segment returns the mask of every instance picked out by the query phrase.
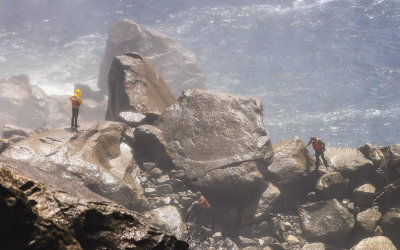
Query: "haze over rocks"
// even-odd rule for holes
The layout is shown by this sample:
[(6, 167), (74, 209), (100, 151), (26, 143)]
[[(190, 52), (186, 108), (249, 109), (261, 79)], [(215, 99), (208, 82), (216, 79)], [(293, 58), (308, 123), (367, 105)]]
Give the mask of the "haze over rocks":
[[(378, 146), (367, 143), (359, 148), (327, 148), (326, 155), (329, 165), (316, 170), (315, 160), (299, 137), (289, 138), (272, 146), (263, 119), (262, 104), (259, 99), (197, 89), (187, 89), (176, 100), (161, 76), (150, 63), (156, 62), (169, 67), (168, 60), (157, 56), (163, 53), (146, 46), (149, 37), (162, 45), (166, 42), (133, 22), (125, 20), (110, 29), (109, 47), (105, 55), (113, 58), (108, 79), (108, 105), (99, 121), (81, 122), (79, 130), (73, 133), (70, 129), (68, 112), (57, 118), (51, 111), (63, 110), (63, 101), (50, 100), (40, 91), (33, 91), (26, 77), (18, 77), (0, 81), (0, 85), (22, 96), (9, 99), (3, 95), (0, 100), (13, 111), (10, 116), (18, 125), (19, 117), (30, 114), (22, 112), (29, 106), (35, 110), (45, 109), (44, 118), (63, 123), (62, 128), (30, 130), (8, 125), (1, 140), (0, 171), (0, 214), (6, 223), (1, 223), (0, 234), (8, 237), (8, 232), (21, 232), (20, 240), (14, 237), (8, 244), (12, 247), (26, 248), (30, 243), (34, 250), (44, 246), (59, 249), (121, 249), (132, 248), (155, 249), (365, 249), (395, 249), (399, 247), (400, 145)], [(128, 45), (133, 41), (140, 41), (135, 45), (154, 54), (152, 60), (147, 61), (148, 55), (130, 51), (122, 55), (111, 55), (113, 42), (118, 49)], [(30, 219), (13, 224), (8, 218), (20, 218), (20, 215)], [(186, 81), (173, 80), (180, 88), (186, 89)], [(182, 57), (169, 50), (169, 58)], [(199, 73), (194, 67), (191, 78)], [(32, 122), (28, 127), (43, 126)], [(123, 31), (131, 31), (126, 38)], [(90, 115), (83, 113), (79, 118)], [(102, 121), (105, 115), (108, 121)]]

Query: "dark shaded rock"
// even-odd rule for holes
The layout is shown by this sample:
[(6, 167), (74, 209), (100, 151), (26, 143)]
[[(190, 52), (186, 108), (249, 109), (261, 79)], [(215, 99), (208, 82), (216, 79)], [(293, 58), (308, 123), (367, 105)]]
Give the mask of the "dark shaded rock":
[(175, 98), (168, 88), (162, 77), (157, 74), (145, 58), (138, 54), (134, 53), (128, 53), (115, 57), (115, 58), (111, 67), (108, 80), (108, 89), (109, 95), (107, 112), (106, 113), (106, 120), (119, 121), (120, 113), (127, 111), (139, 113), (144, 113), (148, 112), (153, 113), (163, 113), (165, 109), (176, 101)]
[[(37, 213), (37, 217), (44, 220), (49, 221), (61, 229), (62, 235), (55, 237), (51, 234), (54, 230), (50, 226), (40, 228), (45, 231), (44, 237), (39, 238), (37, 242), (41, 243), (41, 240), (46, 240), (45, 236), (53, 237), (58, 240), (56, 243), (60, 244), (64, 243), (63, 239), (70, 235), (85, 249), (188, 249), (187, 243), (178, 240), (173, 236), (168, 235), (157, 229), (149, 225), (146, 219), (139, 214), (124, 208), (112, 202), (108, 202), (90, 201), (72, 196), (64, 191), (60, 191), (54, 186), (48, 189), (42, 184), (30, 179), (18, 175), (11, 171), (4, 168), (0, 167), (0, 181), (1, 185), (16, 189), (23, 191), (32, 207), (38, 207)], [(67, 242), (71, 248), (54, 245), (45, 241), (40, 247), (32, 249), (81, 249), (77, 247), (75, 248), (71, 241)], [(23, 217), (21, 213), (15, 214), (21, 221), (30, 222), (29, 217)], [(21, 235), (22, 226), (15, 231), (10, 231), (12, 234)], [(19, 210), (13, 209), (14, 213)], [(2, 225), (5, 225), (2, 219)]]
[(335, 199), (307, 204), (300, 207), (299, 211), (303, 232), (306, 237), (311, 240), (318, 240), (345, 244), (345, 239), (346, 237), (354, 227), (355, 221), (353, 215)]
[(367, 207), (372, 204), (373, 198), (374, 200), (376, 188), (370, 184), (368, 183), (356, 188), (353, 192), (353, 199), (356, 205), (363, 207)]
[(359, 228), (360, 228), (365, 232), (370, 234), (373, 233), (378, 223), (382, 216), (382, 214), (375, 208), (371, 208), (357, 214), (356, 219), (357, 224)]
[(3, 138), (8, 139), (9, 139), (10, 142), (14, 143), (19, 141), (25, 138), (35, 134), (35, 132), (31, 129), (23, 128), (13, 125), (9, 124), (5, 124), (3, 132)]
[(391, 172), (392, 176), (393, 179), (400, 176), (400, 144), (396, 144), (381, 148), (381, 150), (383, 153), (385, 157), (386, 161), (388, 167)]
[(320, 177), (318, 180), (315, 188), (319, 195), (320, 195), (324, 198), (328, 198), (326, 199), (333, 198), (342, 198), (346, 195), (347, 189), (347, 182), (341, 174), (337, 172), (331, 172), (333, 173), (328, 173)]
[(107, 90), (107, 82), (109, 78), (110, 68), (114, 57), (129, 52), (138, 52), (148, 59), (158, 73), (164, 78), (172, 92), (178, 97), (183, 90), (192, 88), (205, 89), (205, 77), (203, 71), (199, 66), (194, 54), (189, 51), (180, 44), (165, 35), (152, 30), (126, 19), (113, 24), (110, 28), (105, 55), (100, 66), (99, 75), (98, 86), (105, 94)]
[(141, 163), (151, 162), (163, 169), (167, 169), (171, 167), (172, 162), (169, 156), (166, 151), (166, 145), (167, 143), (164, 138), (162, 131), (156, 127), (151, 125), (142, 125), (134, 129), (134, 135), (135, 139), (134, 146), (135, 152), (137, 152), (136, 159)]
[(369, 143), (367, 143), (358, 149), (362, 152), (366, 158), (372, 161), (374, 166), (375, 171), (372, 172), (370, 177), (369, 178), (369, 179), (372, 183), (374, 185), (378, 188), (380, 188), (386, 185), (391, 181), (389, 180), (393, 180), (393, 172), (388, 166), (383, 152), (381, 151), (382, 147), (375, 146)]
[(261, 196), (258, 206), (257, 211), (257, 216), (262, 216), (268, 213), (275, 207), (277, 202), (279, 201), (280, 191), (280, 190), (271, 183), (269, 183), (266, 189)]
[(392, 208), (383, 216), (381, 224), (384, 234), (390, 238), (397, 247), (400, 247), (400, 237), (399, 239), (400, 231), (400, 208)]
[[(176, 104), (170, 106), (161, 117), (157, 125), (163, 133), (167, 146), (167, 151), (176, 167), (185, 170), (188, 179), (192, 180), (192, 184), (204, 190), (209, 190), (216, 194), (225, 196), (240, 195), (260, 186), (264, 182), (262, 172), (272, 161), (273, 153), (268, 133), (264, 127), (262, 116), (262, 106), (260, 100), (193, 89), (185, 91)], [(238, 190), (232, 193), (231, 190)]]
[(374, 201), (375, 202), (384, 210), (386, 210), (392, 207), (400, 205), (400, 198), (399, 200), (400, 194), (400, 178), (399, 178), (394, 181), (388, 185), (383, 188), (382, 190), (377, 193), (375, 198)]
[(5, 139), (1, 137), (0, 138), (0, 154), (7, 149), (7, 148), (10, 144), (9, 140)]
[(123, 135), (128, 126), (122, 123), (112, 122), (95, 122), (80, 126), (82, 131), (78, 133), (69, 132), (63, 129), (57, 129), (46, 132), (42, 134), (35, 135), (10, 146), (2, 154), (3, 156), (22, 161), (30, 164), (36, 168), (42, 170), (50, 175), (57, 176), (62, 176), (66, 179), (70, 179), (78, 185), (82, 185), (87, 187), (94, 192), (117, 202), (127, 207), (133, 207), (137, 209), (142, 209), (147, 205), (142, 188), (135, 177), (138, 170), (132, 155), (132, 148), (123, 141)]
[[(72, 234), (62, 229), (49, 220), (44, 219), (39, 216), (34, 205), (21, 190), (10, 186), (6, 187), (4, 182), (0, 182), (0, 236), (0, 244), (2, 249), (83, 249), (76, 239), (72, 235)], [(1, 167), (0, 174), (12, 175)]]
[(389, 250), (397, 250), (397, 249), (393, 244), (387, 237), (381, 236), (374, 236), (376, 237), (372, 237), (366, 238), (362, 240), (357, 244), (350, 249), (353, 250), (384, 250), (382, 249)]

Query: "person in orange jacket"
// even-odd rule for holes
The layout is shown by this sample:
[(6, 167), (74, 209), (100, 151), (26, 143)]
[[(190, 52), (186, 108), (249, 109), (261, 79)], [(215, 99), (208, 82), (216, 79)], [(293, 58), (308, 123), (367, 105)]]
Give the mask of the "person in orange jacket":
[(77, 122), (79, 113), (79, 108), (83, 103), (82, 99), (81, 98), (81, 92), (78, 88), (77, 90), (76, 88), (74, 96), (70, 96), (70, 98), (72, 106), (72, 111), (71, 126), (71, 130), (75, 128), (75, 130), (78, 126)]
[(308, 147), (311, 143), (315, 152), (316, 162), (316, 167), (314, 171), (318, 170), (320, 162), (319, 156), (320, 158), (320, 155), (326, 168), (328, 168), (328, 163), (324, 156), (325, 148), (325, 143), (320, 138), (316, 137), (311, 137), (306, 147)]

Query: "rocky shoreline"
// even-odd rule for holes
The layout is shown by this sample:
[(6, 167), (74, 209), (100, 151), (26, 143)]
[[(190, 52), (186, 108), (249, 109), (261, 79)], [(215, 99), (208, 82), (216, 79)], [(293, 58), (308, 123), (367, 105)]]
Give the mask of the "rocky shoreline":
[[(315, 160), (299, 137), (289, 138), (272, 146), (263, 121), (263, 105), (258, 99), (197, 89), (185, 89), (177, 100), (168, 85), (143, 55), (136, 52), (130, 52), (122, 55), (113, 55), (107, 83), (109, 96), (107, 102), (93, 92), (93, 102), (102, 104), (90, 106), (91, 119), (81, 123), (78, 132), (70, 131), (68, 111), (61, 112), (63, 117), (58, 120), (57, 114), (67, 104), (57, 105), (36, 88), (29, 85), (29, 80), (23, 76), (0, 81), (0, 88), (21, 92), (22, 98), (11, 99), (4, 95), (0, 96), (0, 102), (10, 109), (7, 120), (14, 125), (5, 125), (0, 144), (0, 215), (4, 222), (0, 228), (1, 244), (11, 249), (41, 249), (45, 248), (62, 249), (319, 249), (398, 249), (400, 245), (400, 145), (377, 146), (367, 143), (359, 148), (328, 148), (325, 154), (330, 166), (315, 171)], [(32, 114), (40, 114), (39, 119), (26, 122), (21, 119)], [(50, 121), (59, 121), (60, 127), (49, 127)], [(131, 23), (126, 20), (121, 23), (124, 30)], [(85, 93), (92, 93), (88, 89), (82, 92), (85, 104)]]

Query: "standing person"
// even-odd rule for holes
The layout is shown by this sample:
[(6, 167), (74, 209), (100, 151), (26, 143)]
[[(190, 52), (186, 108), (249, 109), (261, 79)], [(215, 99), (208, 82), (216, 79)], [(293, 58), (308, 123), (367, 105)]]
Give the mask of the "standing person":
[(72, 106), (72, 111), (71, 126), (71, 130), (76, 129), (78, 126), (77, 121), (79, 113), (79, 108), (81, 104), (82, 106), (81, 92), (78, 88), (75, 92), (74, 96), (71, 96), (70, 98)]
[(325, 148), (325, 144), (322, 140), (317, 137), (311, 137), (306, 147), (308, 147), (311, 143), (312, 145), (312, 146), (315, 151), (316, 163), (316, 167), (314, 171), (317, 171), (319, 167), (320, 161), (319, 157), (321, 156), (322, 159), (326, 168), (328, 168), (328, 164), (326, 159), (325, 158), (324, 154)]

